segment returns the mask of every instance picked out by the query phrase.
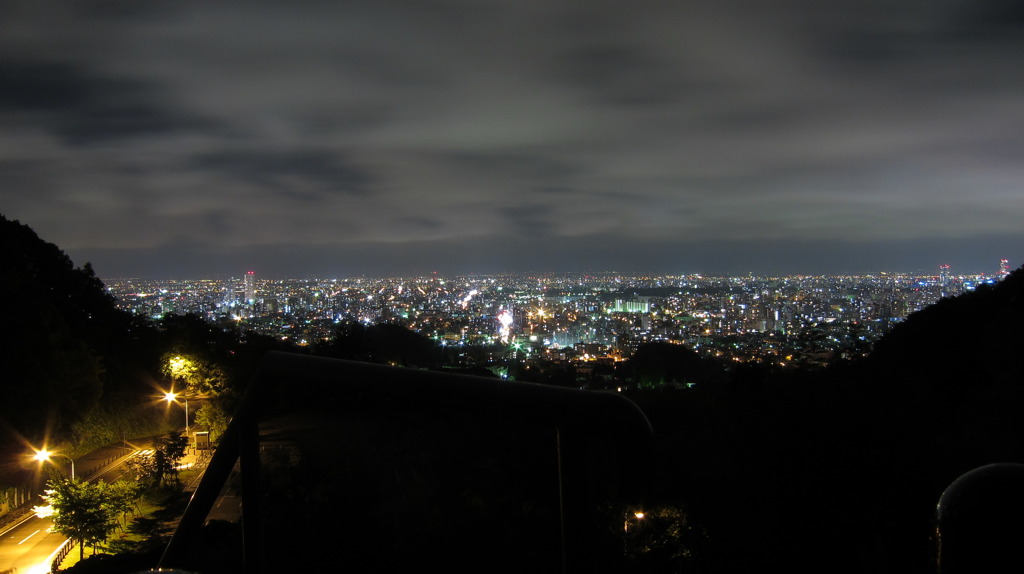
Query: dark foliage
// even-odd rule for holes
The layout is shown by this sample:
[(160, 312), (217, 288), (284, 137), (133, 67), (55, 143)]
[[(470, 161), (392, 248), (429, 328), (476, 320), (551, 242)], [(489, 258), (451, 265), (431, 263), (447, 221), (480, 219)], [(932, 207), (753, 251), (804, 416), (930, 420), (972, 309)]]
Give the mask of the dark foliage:
[(1018, 422), (1024, 403), (1019, 349), (1024, 345), (1024, 271), (1019, 270), (996, 285), (942, 301), (913, 315), (880, 341), (868, 359), (838, 364), (824, 370), (777, 373), (751, 368), (733, 370), (728, 385), (706, 385), (680, 390), (666, 388), (631, 394), (650, 417), (660, 441), (663, 503), (688, 509), (690, 523), (707, 529), (708, 538), (687, 572), (739, 572), (777, 568), (789, 572), (933, 572), (934, 516), (936, 504), (945, 487), (967, 470), (992, 462), (1024, 462), (1024, 431)]
[(118, 554), (99, 554), (91, 556), (69, 568), (61, 571), (67, 574), (129, 574), (148, 571), (159, 558), (163, 548), (154, 548), (147, 551)]
[[(45, 436), (59, 437), (67, 434), (74, 424), (88, 416), (102, 395), (125, 383), (122, 374), (135, 370), (135, 342), (138, 325), (126, 314), (119, 311), (88, 263), (76, 269), (69, 258), (54, 245), (43, 241), (28, 227), (0, 216), (0, 297), (9, 302), (4, 318), (4, 344), (0, 346), (0, 363), (6, 368), (0, 386), (4, 399), (0, 404), (0, 418), (12, 429), (33, 441)], [(12, 440), (9, 435), (5, 440), (10, 445)]]
[(723, 371), (717, 363), (703, 358), (694, 351), (686, 346), (664, 342), (642, 344), (628, 363), (632, 378), (641, 388), (655, 388), (665, 386), (683, 387), (700, 383), (721, 381)]
[(377, 363), (387, 363), (400, 366), (415, 367), (428, 367), (437, 365), (441, 357), (441, 352), (437, 345), (427, 337), (396, 324), (384, 323), (368, 325), (355, 321), (349, 321), (339, 325), (331, 342), (317, 349), (317, 354), (330, 357)]
[[(269, 350), (291, 347), (274, 339), (214, 326), (195, 316), (168, 316), (157, 325), (119, 310), (88, 263), (77, 269), (63, 251), (39, 238), (29, 227), (0, 216), (0, 296), (11, 303), (4, 315), (4, 340), (0, 348), (0, 362), (5, 368), (0, 384), (0, 453), (23, 451), (25, 441), (35, 445), (65, 443), (87, 450), (123, 439), (162, 432), (160, 411), (154, 408), (154, 398), (167, 388), (162, 363), (169, 353), (184, 353), (194, 358), (213, 379), (224, 384), (216, 397), (207, 397), (231, 413), (243, 382), (248, 381), (259, 358)], [(13, 479), (0, 477), (0, 483)]]

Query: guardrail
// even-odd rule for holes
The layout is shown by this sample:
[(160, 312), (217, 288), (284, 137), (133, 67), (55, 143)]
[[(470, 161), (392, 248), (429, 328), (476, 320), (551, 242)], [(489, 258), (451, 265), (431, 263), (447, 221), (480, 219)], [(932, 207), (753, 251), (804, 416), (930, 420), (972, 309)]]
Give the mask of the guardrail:
[(85, 480), (92, 480), (107, 469), (116, 462), (124, 458), (127, 454), (123, 453), (121, 454), (109, 456), (86, 468), (81, 472), (81, 476), (85, 478)]
[(53, 574), (60, 572), (60, 565), (75, 546), (75, 541), (68, 539), (62, 545), (56, 552), (53, 559), (52, 559), (49, 572)]
[(635, 465), (636, 460), (653, 460), (653, 431), (644, 413), (632, 402), (618, 394), (503, 381), (493, 379), (273, 352), (265, 356), (209, 465), (157, 567), (161, 568), (185, 568), (187, 555), (236, 462), (240, 462), (243, 503), (243, 556), (239, 557), (247, 574), (261, 574), (264, 562), (261, 528), (259, 419), (273, 392), (283, 385), (314, 387), (330, 392), (331, 400), (358, 400), (370, 396), (426, 409), (439, 406), (506, 419), (541, 421), (552, 424), (556, 430), (561, 541), (561, 572), (593, 572), (608, 568), (587, 551), (594, 547), (592, 518), (597, 495), (585, 486), (591, 471), (584, 457), (594, 428), (615, 437), (613, 448), (622, 453), (612, 474), (618, 480), (618, 494), (640, 505), (652, 478), (651, 466)]

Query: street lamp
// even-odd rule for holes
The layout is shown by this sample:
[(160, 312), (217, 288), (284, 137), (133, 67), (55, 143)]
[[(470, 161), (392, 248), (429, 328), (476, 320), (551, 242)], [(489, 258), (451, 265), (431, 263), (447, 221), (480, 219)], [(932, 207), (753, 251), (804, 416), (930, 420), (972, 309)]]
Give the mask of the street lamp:
[[(183, 396), (181, 397), (184, 402), (185, 414), (185, 418), (186, 436), (188, 436), (190, 431), (189, 422), (189, 413), (187, 397)], [(165, 395), (165, 399), (168, 403), (175, 402), (179, 394), (171, 392), (167, 392)]]
[[(633, 518), (635, 518), (638, 525), (643, 521), (646, 515), (643, 511), (637, 511), (632, 513)], [(630, 522), (628, 514), (624, 523), (624, 531), (629, 532)]]
[(75, 472), (74, 459), (67, 455), (51, 452), (43, 449), (38, 451), (37, 451), (33, 458), (38, 461), (42, 462), (44, 461), (54, 463), (51, 459), (52, 456), (60, 456), (65, 458), (71, 462), (71, 471), (70, 476), (73, 481), (75, 478)]

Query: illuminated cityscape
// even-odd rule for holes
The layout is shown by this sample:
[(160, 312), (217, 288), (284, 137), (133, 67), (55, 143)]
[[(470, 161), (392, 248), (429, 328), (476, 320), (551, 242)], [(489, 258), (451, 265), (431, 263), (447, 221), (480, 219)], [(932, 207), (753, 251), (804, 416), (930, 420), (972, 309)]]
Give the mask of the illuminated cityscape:
[(1004, 276), (1009, 264), (1004, 259), (993, 274), (957, 275), (943, 264), (934, 275), (887, 273), (839, 276), (715, 277), (701, 275), (629, 276), (611, 273), (592, 275), (495, 275), (491, 276), (319, 279), (263, 279), (251, 270), (240, 278), (149, 281), (122, 279), (106, 280), (107, 287), (122, 309), (154, 319), (170, 314), (194, 314), (215, 323), (305, 346), (330, 340), (339, 324), (348, 322), (397, 324), (424, 335), (445, 347), (487, 347), (487, 354), (453, 354), (464, 367), (510, 358), (562, 362), (612, 362), (628, 359), (641, 344), (657, 341), (684, 344), (707, 357), (779, 366), (821, 364), (866, 353), (871, 343), (906, 316), (945, 297), (953, 296)]
[(356, 0), (288, 5), (271, 2), (17, 2), (0, 17), (0, 247), (5, 340), (0, 355), (0, 574), (362, 572), (732, 574), (755, 572), (952, 574), (1003, 570), (1017, 561), (1024, 476), (1024, 372), (1023, 134), (1024, 3), (1001, 0), (922, 2), (493, 2)]

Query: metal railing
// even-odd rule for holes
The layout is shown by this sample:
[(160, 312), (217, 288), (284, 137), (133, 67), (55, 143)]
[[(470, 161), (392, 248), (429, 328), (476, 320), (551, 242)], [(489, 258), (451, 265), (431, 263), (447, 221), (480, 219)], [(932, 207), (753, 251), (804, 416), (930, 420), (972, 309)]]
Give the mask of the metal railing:
[(67, 539), (55, 553), (51, 563), (49, 573), (56, 573), (61, 571), (60, 566), (76, 545), (75, 540)]
[(267, 409), (276, 406), (275, 394), (285, 389), (313, 388), (338, 400), (359, 401), (370, 397), (425, 409), (440, 407), (470, 412), (498, 419), (540, 421), (554, 426), (557, 443), (561, 573), (601, 571), (588, 549), (594, 548), (593, 507), (599, 502), (586, 486), (591, 470), (584, 455), (595, 436), (614, 437), (607, 446), (619, 454), (615, 459), (616, 496), (625, 504), (640, 505), (652, 479), (652, 464), (637, 466), (636, 461), (652, 461), (654, 446), (653, 432), (646, 416), (634, 403), (615, 393), (589, 391), (363, 363), (274, 352), (263, 359), (190, 502), (157, 567), (162, 568), (185, 568), (189, 551), (237, 461), (241, 467), (243, 555), (239, 557), (247, 574), (260, 574), (265, 562), (261, 526), (260, 418)]

